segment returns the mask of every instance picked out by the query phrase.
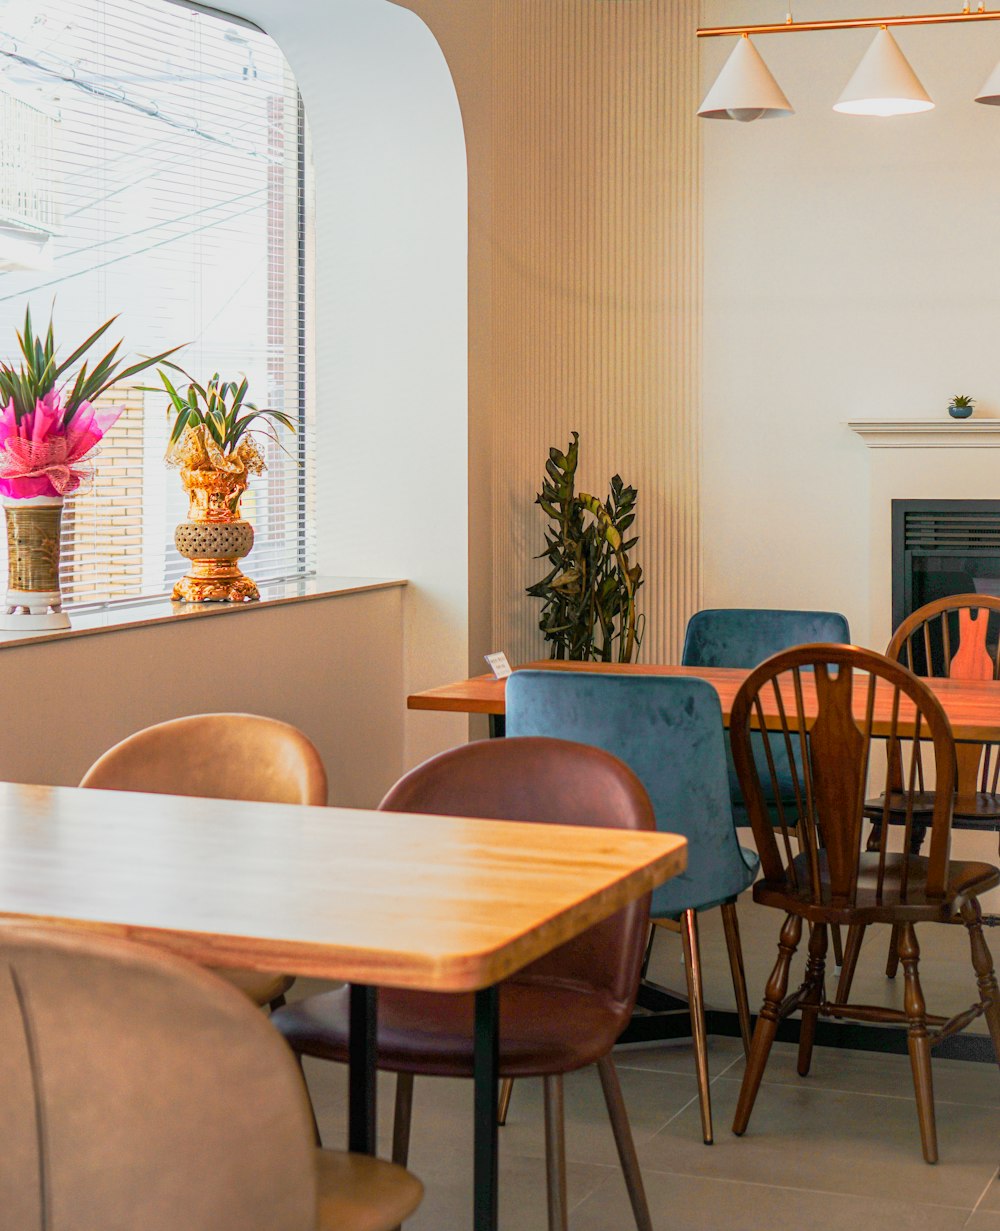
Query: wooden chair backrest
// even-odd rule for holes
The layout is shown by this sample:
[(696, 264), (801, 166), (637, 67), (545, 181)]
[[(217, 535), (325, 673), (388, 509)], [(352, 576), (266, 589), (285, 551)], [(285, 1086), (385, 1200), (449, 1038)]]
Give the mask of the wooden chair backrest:
[[(964, 680), (995, 680), (1000, 678), (1000, 598), (979, 594), (959, 594), (945, 597), (924, 605), (904, 619), (890, 641), (886, 654), (921, 677), (942, 677)], [(965, 743), (957, 746), (957, 790), (962, 794), (972, 794), (979, 790), (996, 792), (1000, 775), (1000, 757), (994, 756), (991, 745)], [(988, 641), (991, 612), (996, 614), (992, 622), (996, 642), (991, 651)]]
[[(734, 759), (766, 879), (826, 905), (821, 886), (827, 884), (835, 905), (855, 905), (862, 848), (862, 824), (873, 742), (884, 740), (906, 799), (904, 850), (909, 850), (914, 821), (913, 797), (921, 788), (928, 742), (938, 787), (931, 826), (927, 895), (940, 898), (948, 882), (955, 767), (954, 741), (947, 715), (928, 687), (902, 665), (874, 652), (851, 646), (813, 643), (774, 655), (749, 675), (734, 701), (730, 732)], [(767, 805), (764, 782), (776, 773), (771, 740), (765, 742), (766, 766), (753, 756), (751, 730), (765, 728), (778, 733), (792, 768), (794, 804), (778, 800), (776, 827), (774, 804)], [(890, 827), (887, 795), (878, 858), (877, 892), (883, 892)], [(900, 889), (906, 901), (906, 869)], [(815, 694), (815, 706), (806, 702)]]

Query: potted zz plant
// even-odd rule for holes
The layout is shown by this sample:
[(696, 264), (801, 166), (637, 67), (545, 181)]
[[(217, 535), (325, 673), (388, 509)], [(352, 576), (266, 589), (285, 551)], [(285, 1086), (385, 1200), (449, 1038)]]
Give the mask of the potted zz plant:
[(253, 526), (241, 518), (240, 503), (251, 474), (262, 474), (267, 467), (254, 436), (262, 434), (279, 443), (276, 426), (295, 432), (293, 421), (281, 411), (257, 406), (248, 399), (248, 380), (223, 381), (217, 372), (203, 386), (174, 365), (167, 365), (187, 378), (188, 386), (178, 389), (162, 369), (158, 373), (169, 399), (168, 416), (174, 419), (166, 455), (168, 464), (180, 468), (182, 481), (189, 498), (188, 520), (177, 527), (174, 542), (180, 554), (192, 562), (189, 572), (173, 588), (172, 599), (191, 602), (259, 600), (257, 585), (242, 573), (238, 562), (251, 551), (254, 540)]
[(25, 313), (23, 332), (16, 334), (22, 358), (19, 366), (0, 362), (0, 491), (5, 509), (8, 549), (8, 584), (5, 610), (0, 616), (0, 627), (27, 631), (69, 627), (69, 619), (61, 610), (59, 567), (62, 510), (65, 500), (93, 475), (87, 459), (122, 412), (123, 406), (98, 408), (94, 404), (108, 389), (172, 355), (176, 348), (121, 369), (120, 341), (91, 368), (84, 356), (118, 318), (107, 320), (64, 359), (59, 359), (51, 316), (44, 338), (35, 335), (29, 306)]

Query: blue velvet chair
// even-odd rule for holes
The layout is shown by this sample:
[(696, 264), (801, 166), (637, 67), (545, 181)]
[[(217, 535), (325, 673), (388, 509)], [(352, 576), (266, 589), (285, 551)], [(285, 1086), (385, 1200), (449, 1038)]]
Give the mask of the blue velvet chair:
[(736, 897), (753, 882), (758, 866), (757, 854), (740, 847), (735, 833), (727, 776), (724, 732), (718, 695), (711, 685), (699, 679), (552, 671), (516, 671), (506, 686), (507, 738), (547, 735), (599, 747), (620, 758), (637, 774), (652, 800), (658, 828), (685, 835), (689, 842), (687, 871), (653, 891), (651, 910), (653, 921), (680, 923), (696, 1054), (704, 1140), (712, 1141), (705, 1021), (696, 913), (721, 905), (744, 1045), (748, 1049), (750, 1022), (735, 906)]
[[(851, 642), (848, 620), (837, 612), (732, 608), (702, 610), (692, 616), (687, 625), (681, 661), (684, 666), (727, 667), (752, 669), (774, 654), (800, 644), (821, 642), (845, 644)], [(774, 739), (771, 744), (783, 800), (794, 801), (793, 778), (782, 741)], [(749, 822), (727, 739), (726, 752), (733, 812), (737, 826), (747, 826)], [(770, 790), (771, 780), (759, 735), (755, 734), (755, 753), (764, 782)], [(765, 799), (772, 808), (773, 820), (777, 823), (774, 799)]]

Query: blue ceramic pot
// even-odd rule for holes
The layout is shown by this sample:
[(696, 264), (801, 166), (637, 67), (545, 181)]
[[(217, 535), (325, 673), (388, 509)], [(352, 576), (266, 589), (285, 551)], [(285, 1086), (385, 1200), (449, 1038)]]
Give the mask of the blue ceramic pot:
[(960, 419), (965, 419), (971, 416), (973, 412), (973, 407), (957, 407), (953, 405), (949, 405), (948, 409), (949, 413), (953, 418)]

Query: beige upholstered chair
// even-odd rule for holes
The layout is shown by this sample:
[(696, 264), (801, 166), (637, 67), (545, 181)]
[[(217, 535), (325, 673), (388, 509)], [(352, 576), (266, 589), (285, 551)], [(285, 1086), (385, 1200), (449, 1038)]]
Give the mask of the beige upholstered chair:
[(48, 1227), (97, 1231), (389, 1231), (418, 1206), (423, 1186), (403, 1168), (373, 1158), (316, 1150), (305, 1090), (291, 1053), (269, 1023), (235, 990), (209, 973), (174, 956), (133, 943), (80, 933), (8, 925), (0, 928), (0, 1122), (4, 1162), (0, 1169), (0, 1222), (6, 1231), (43, 1231)]
[[(131, 735), (104, 753), (84, 775), (81, 787), (267, 802), (326, 805), (327, 780), (320, 756), (311, 741), (295, 727), (271, 718), (248, 714), (205, 714), (183, 717), (157, 724)], [(259, 1005), (280, 1006), (293, 979), (277, 972), (218, 971)]]

